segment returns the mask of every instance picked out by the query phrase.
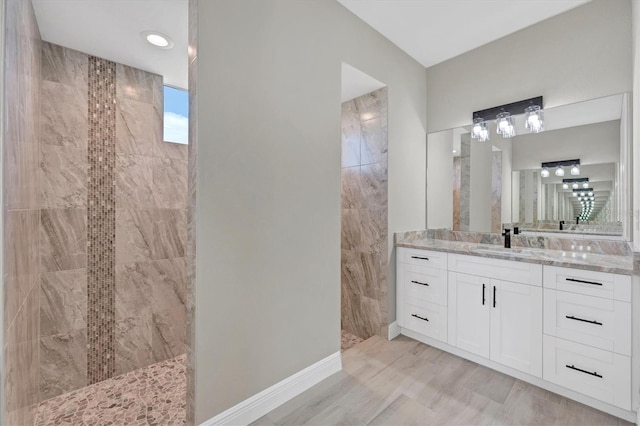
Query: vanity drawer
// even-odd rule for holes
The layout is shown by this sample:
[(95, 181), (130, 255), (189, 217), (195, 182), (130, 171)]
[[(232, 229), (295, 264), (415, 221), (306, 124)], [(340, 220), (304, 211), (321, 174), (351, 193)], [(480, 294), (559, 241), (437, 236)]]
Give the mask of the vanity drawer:
[(397, 254), (399, 262), (412, 265), (428, 267), (439, 269), (447, 269), (447, 252), (440, 252), (407, 248), (399, 247)]
[(557, 338), (545, 335), (543, 345), (543, 374), (545, 380), (627, 410), (631, 410), (631, 363), (630, 358), (626, 356)]
[(554, 336), (625, 355), (631, 356), (631, 303), (547, 289), (544, 289), (544, 333)]
[(406, 304), (404, 308), (404, 318), (402, 326), (403, 327), (432, 338), (447, 343), (447, 308), (439, 305), (427, 303), (422, 306), (418, 306)]
[(542, 286), (542, 265), (517, 261), (513, 261), (466, 255), (450, 254), (448, 260), (448, 270), (475, 276), (490, 277), (499, 280), (539, 286)]
[(550, 266), (544, 266), (544, 287), (575, 293), (622, 301), (631, 302), (631, 276), (592, 271)]
[(404, 272), (402, 276), (405, 293), (405, 302), (417, 306), (422, 306), (426, 303), (433, 303), (444, 306), (447, 306), (447, 281), (448, 273), (446, 269), (437, 269), (411, 265), (402, 265)]

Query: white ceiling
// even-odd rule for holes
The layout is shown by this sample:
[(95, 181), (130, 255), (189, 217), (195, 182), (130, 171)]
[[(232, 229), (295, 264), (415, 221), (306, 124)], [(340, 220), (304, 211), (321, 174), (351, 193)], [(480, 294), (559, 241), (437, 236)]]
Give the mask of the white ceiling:
[[(188, 85), (188, 0), (32, 0), (42, 37), (46, 41), (162, 75), (166, 84), (180, 88), (186, 89)], [(140, 33), (148, 30), (157, 31), (170, 37), (174, 43), (173, 49), (160, 49), (147, 43)]]
[(423, 65), (428, 67), (478, 47), (563, 12), (586, 3), (591, 0), (336, 0), (339, 2)]

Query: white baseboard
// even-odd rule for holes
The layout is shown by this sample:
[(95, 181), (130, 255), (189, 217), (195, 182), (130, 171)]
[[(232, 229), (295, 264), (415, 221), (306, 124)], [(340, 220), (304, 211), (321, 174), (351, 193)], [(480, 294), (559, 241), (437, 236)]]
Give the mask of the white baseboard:
[(208, 420), (202, 423), (201, 426), (228, 425), (248, 425), (321, 381), (342, 369), (341, 352), (337, 352), (283, 380)]
[(388, 340), (393, 340), (393, 339), (401, 334), (401, 330), (396, 320), (393, 323), (389, 324), (388, 329)]

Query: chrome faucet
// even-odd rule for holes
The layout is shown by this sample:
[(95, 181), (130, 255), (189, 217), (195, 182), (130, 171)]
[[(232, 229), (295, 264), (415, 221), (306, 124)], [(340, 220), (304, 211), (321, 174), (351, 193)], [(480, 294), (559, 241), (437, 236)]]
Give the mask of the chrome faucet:
[(565, 221), (563, 220), (559, 222), (559, 230), (563, 230), (563, 225), (564, 227)]
[(510, 229), (504, 229), (504, 231), (502, 234), (503, 237), (505, 237), (504, 242), (504, 248), (511, 248), (511, 236)]

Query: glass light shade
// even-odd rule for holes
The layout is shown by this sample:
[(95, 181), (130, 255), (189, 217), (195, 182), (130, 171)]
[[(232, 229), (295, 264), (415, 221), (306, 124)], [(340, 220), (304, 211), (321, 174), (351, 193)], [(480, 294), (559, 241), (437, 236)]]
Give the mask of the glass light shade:
[(569, 187), (568, 183), (564, 182), (566, 183), (563, 183), (562, 188), (566, 190), (570, 188)]
[(583, 197), (586, 195), (585, 192), (580, 192), (580, 196), (584, 196)]
[(576, 176), (580, 174), (580, 166), (576, 164), (572, 166), (570, 171), (571, 175)]
[(564, 168), (563, 166), (557, 166), (555, 171), (555, 175), (559, 177), (561, 177), (565, 175)]
[(511, 138), (516, 135), (514, 123), (510, 113), (506, 112), (502, 112), (497, 115), (496, 119), (497, 133), (500, 134), (505, 138)]
[(490, 135), (487, 124), (482, 118), (474, 118), (474, 124), (472, 128), (471, 137), (481, 142), (485, 142), (490, 139), (489, 135)]
[(573, 195), (575, 197), (579, 196), (578, 195), (578, 193), (574, 192)]
[(595, 200), (595, 197), (590, 197), (590, 200), (593, 201)]
[(572, 186), (573, 189), (578, 189), (579, 186), (578, 183), (573, 183)]
[(548, 168), (547, 167), (543, 167), (541, 170), (541, 177), (545, 178), (549, 177), (550, 173)]
[(544, 131), (544, 121), (543, 112), (540, 108), (540, 106), (534, 105), (525, 108), (525, 126), (529, 131), (531, 133), (538, 133)]
[(582, 185), (583, 188), (587, 188), (589, 187), (589, 183), (588, 182), (584, 182)]
[(589, 192), (588, 194), (589, 196), (593, 196), (594, 195), (593, 192)]

